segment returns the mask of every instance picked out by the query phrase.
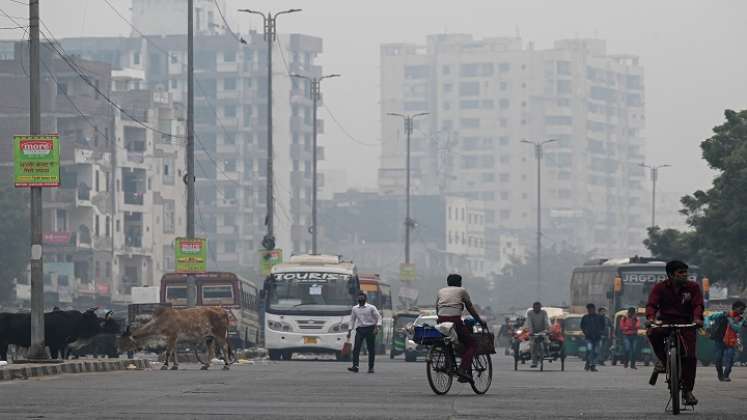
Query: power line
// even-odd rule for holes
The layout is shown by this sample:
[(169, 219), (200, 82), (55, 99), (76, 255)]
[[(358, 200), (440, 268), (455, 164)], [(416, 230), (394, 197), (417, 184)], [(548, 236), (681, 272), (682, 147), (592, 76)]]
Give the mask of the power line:
[(71, 69), (89, 86), (108, 103), (118, 110), (124, 115), (142, 127), (167, 137), (174, 138), (186, 139), (186, 136), (175, 135), (162, 131), (147, 124), (133, 116), (126, 110), (115, 102), (90, 80), (88, 76), (84, 74), (80, 67), (68, 57), (59, 43), (54, 37), (45, 23), (40, 20), (42, 24), (49, 33), (49, 36), (40, 30), (41, 33), (47, 41), (49, 41), (52, 48), (68, 66)]
[(237, 36), (230, 27), (219, 5), (217, 0), (213, 0), (219, 14), (223, 22), (224, 22), (225, 28), (239, 43), (243, 44), (247, 44), (246, 40), (242, 37)]

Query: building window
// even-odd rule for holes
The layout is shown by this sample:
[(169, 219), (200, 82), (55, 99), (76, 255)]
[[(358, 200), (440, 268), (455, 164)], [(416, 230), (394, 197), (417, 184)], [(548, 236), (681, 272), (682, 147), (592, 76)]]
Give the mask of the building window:
[(138, 52), (134, 52), (133, 55), (133, 61), (134, 65), (139, 65), (140, 63), (140, 53)]
[(100, 217), (101, 216), (97, 215), (95, 217), (95, 236), (98, 237), (100, 236)]
[(110, 216), (106, 216), (105, 233), (105, 235), (108, 239), (111, 235), (111, 228), (110, 223), (111, 225), (111, 220)]
[(462, 118), (460, 121), (460, 127), (469, 129), (470, 128), (479, 128), (480, 126), (480, 119), (474, 118)]
[(224, 58), (224, 62), (235, 62), (236, 60), (236, 52), (234, 51), (224, 51), (224, 55), (223, 53)]
[(224, 90), (229, 91), (231, 91), (236, 90), (237, 86), (237, 82), (235, 78), (227, 78), (223, 80), (223, 86)]
[(231, 253), (231, 254), (236, 252), (236, 241), (230, 240), (228, 240), (224, 242), (224, 251), (227, 253)]
[(479, 96), (480, 92), (480, 82), (461, 82), (459, 86), (459, 96)]
[(237, 114), (237, 107), (234, 105), (228, 105), (224, 106), (224, 116), (227, 118), (235, 118)]

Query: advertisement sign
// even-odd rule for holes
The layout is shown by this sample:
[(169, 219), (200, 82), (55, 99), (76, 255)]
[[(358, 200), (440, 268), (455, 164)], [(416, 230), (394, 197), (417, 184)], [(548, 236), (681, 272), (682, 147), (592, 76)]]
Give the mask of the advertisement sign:
[(414, 282), (416, 279), (416, 269), (415, 264), (411, 264), (401, 263), (400, 266), (400, 280), (404, 282)]
[(207, 243), (206, 239), (196, 238), (192, 239), (184, 238), (176, 238), (175, 250), (176, 264), (176, 271), (180, 273), (201, 273), (207, 271)]
[(20, 135), (14, 136), (13, 145), (15, 187), (60, 187), (60, 148), (59, 135), (55, 134), (47, 135)]
[(283, 254), (282, 249), (275, 249), (271, 250), (259, 250), (260, 262), (260, 270), (261, 276), (266, 277), (271, 273), (271, 269), (276, 265), (282, 263), (283, 258)]
[(49, 245), (65, 245), (69, 244), (71, 240), (72, 234), (71, 232), (48, 232), (43, 234), (43, 243)]

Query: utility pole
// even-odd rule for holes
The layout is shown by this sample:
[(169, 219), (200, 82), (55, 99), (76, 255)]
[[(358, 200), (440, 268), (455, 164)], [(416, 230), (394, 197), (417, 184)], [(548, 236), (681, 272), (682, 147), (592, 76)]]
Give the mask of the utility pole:
[(404, 123), (404, 127), (406, 134), (406, 203), (405, 232), (405, 264), (410, 264), (410, 231), (414, 226), (414, 221), (410, 216), (410, 181), (411, 173), (410, 166), (411, 144), (411, 136), (413, 128), (413, 123), (416, 118), (422, 116), (429, 115), (429, 113), (421, 113), (410, 115), (395, 113), (387, 113), (387, 115), (401, 117)]
[(543, 146), (556, 141), (555, 139), (550, 139), (543, 141), (534, 141), (522, 140), (522, 143), (525, 143), (533, 145), (535, 149), (535, 156), (537, 163), (537, 224), (536, 241), (537, 253), (536, 257), (537, 271), (537, 280), (536, 289), (537, 299), (539, 300), (541, 296), (542, 270), (542, 250), (541, 241), (542, 237), (541, 228), (541, 165)]
[[(27, 358), (31, 360), (39, 360), (48, 359), (45, 342), (43, 274), (42, 221), (42, 187), (32, 187), (30, 193), (31, 253), (30, 269), (31, 273), (31, 340)], [(40, 49), (39, 26), (39, 0), (29, 0), (29, 22), (30, 30), (29, 34), (30, 110), (30, 135), (41, 135), (41, 102), (40, 79)]]
[(186, 166), (187, 172), (185, 176), (185, 180), (187, 185), (187, 237), (191, 239), (195, 238), (195, 191), (194, 132), (194, 7), (193, 0), (188, 0), (187, 5), (188, 10), (187, 55), (187, 125), (186, 129), (187, 141)]
[(290, 76), (306, 80), (311, 84), (311, 92), (313, 104), (313, 126), (312, 177), (312, 225), (310, 229), (312, 236), (312, 255), (318, 255), (317, 195), (318, 194), (317, 179), (317, 165), (318, 161), (317, 154), (317, 113), (318, 103), (320, 96), (320, 89), (321, 81), (328, 78), (340, 77), (340, 74), (332, 74), (314, 78), (305, 76), (298, 74), (293, 74)]
[(275, 249), (274, 222), (274, 205), (273, 182), (273, 127), (272, 104), (273, 100), (272, 95), (272, 82), (273, 78), (272, 69), (272, 49), (273, 43), (276, 39), (276, 20), (279, 15), (300, 12), (302, 9), (290, 9), (274, 13), (270, 12), (264, 13), (249, 9), (240, 9), (237, 11), (258, 15), (262, 17), (264, 25), (264, 38), (267, 43), (267, 62), (268, 68), (267, 99), (268, 103), (267, 114), (267, 194), (266, 199), (267, 213), (265, 223), (267, 227), (267, 231), (262, 243), (265, 249), (270, 250)]
[[(195, 146), (194, 141), (194, 0), (188, 0), (187, 5), (188, 10), (187, 53), (187, 123), (186, 131), (187, 139), (187, 152), (186, 161), (187, 172), (185, 176), (187, 187), (187, 238), (191, 239), (195, 239), (195, 163), (194, 150)], [(192, 274), (187, 277), (187, 302), (189, 306), (195, 306), (197, 302), (197, 294), (196, 279)]]
[(658, 173), (660, 168), (672, 167), (668, 164), (658, 165), (648, 165), (642, 162), (639, 166), (650, 169), (652, 184), (652, 198), (651, 221), (651, 228), (656, 227), (656, 186), (658, 178)]

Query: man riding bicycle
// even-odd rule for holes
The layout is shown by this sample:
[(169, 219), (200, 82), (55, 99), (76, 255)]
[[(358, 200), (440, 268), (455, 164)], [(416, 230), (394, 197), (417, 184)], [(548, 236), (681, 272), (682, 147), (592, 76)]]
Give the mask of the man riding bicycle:
[[(702, 292), (698, 284), (694, 282), (688, 281), (688, 266), (683, 262), (674, 260), (667, 263), (666, 270), (668, 278), (654, 286), (649, 297), (646, 310), (647, 319), (653, 323), (660, 322), (668, 324), (680, 324), (695, 323), (698, 327), (703, 327), (703, 315), (704, 305)], [(696, 330), (692, 328), (681, 330), (684, 352), (682, 359), (682, 398), (687, 405), (695, 405), (699, 402), (692, 393), (695, 381), (697, 361), (696, 356)], [(660, 329), (649, 329), (648, 334), (652, 347), (658, 359), (655, 368), (660, 374), (665, 372), (664, 363), (667, 357), (667, 350), (665, 346), (665, 340), (668, 335), (668, 331)]]
[(471, 337), (469, 329), (465, 325), (462, 320), (462, 314), (465, 308), (482, 327), (486, 327), (486, 323), (480, 318), (472, 304), (470, 296), (462, 286), (462, 277), (458, 274), (449, 274), (447, 278), (447, 287), (443, 288), (438, 291), (436, 303), (436, 310), (438, 317), (437, 323), (448, 322), (452, 322), (460, 342), (464, 347), (464, 351), (461, 357), (461, 362), (457, 372), (459, 382), (467, 382), (471, 381), (470, 369), (475, 354), (477, 350), (477, 342)]
[[(547, 312), (542, 308), (542, 304), (539, 302), (534, 302), (531, 310), (527, 311), (525, 325), (527, 332), (530, 336), (537, 333), (548, 333), (550, 326), (549, 318)], [(536, 368), (539, 362), (540, 354), (540, 349), (536, 344), (534, 339), (530, 337), (530, 346), (532, 358), (531, 368)]]

